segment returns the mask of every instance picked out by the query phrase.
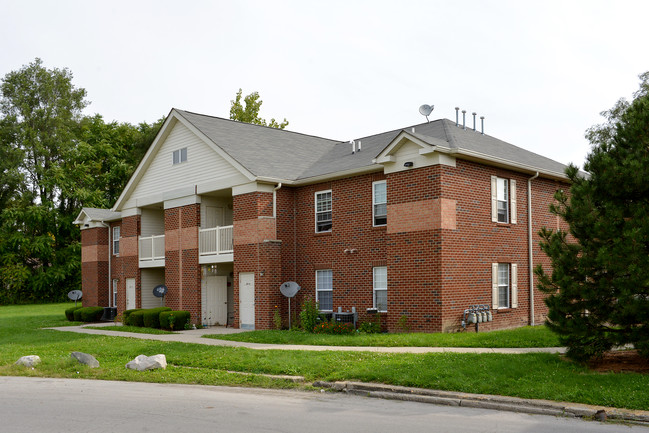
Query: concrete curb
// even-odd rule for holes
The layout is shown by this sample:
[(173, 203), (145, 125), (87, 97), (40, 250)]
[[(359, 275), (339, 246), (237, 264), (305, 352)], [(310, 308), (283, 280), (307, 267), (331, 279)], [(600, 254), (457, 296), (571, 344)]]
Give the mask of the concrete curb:
[(598, 420), (616, 420), (649, 426), (649, 412), (628, 410), (609, 407), (559, 402), (492, 395), (463, 393), (379, 384), (356, 382), (328, 382), (318, 381), (313, 383), (314, 387), (326, 388), (361, 396), (452, 406), (458, 406), (534, 414), (570, 417)]

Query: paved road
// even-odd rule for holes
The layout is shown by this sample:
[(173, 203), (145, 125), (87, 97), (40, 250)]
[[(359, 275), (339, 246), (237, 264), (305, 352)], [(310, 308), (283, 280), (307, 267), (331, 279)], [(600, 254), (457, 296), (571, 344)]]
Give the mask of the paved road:
[(94, 432), (192, 432), (226, 432), (230, 433), (269, 432), (303, 433), (320, 432), (450, 432), (496, 432), (500, 433), (519, 432), (606, 433), (646, 431), (643, 427), (591, 422), (581, 420), (456, 407), (448, 407), (417, 403), (375, 399), (339, 394), (200, 386), (20, 377), (0, 377), (0, 432), (22, 433), (47, 432), (57, 433)]

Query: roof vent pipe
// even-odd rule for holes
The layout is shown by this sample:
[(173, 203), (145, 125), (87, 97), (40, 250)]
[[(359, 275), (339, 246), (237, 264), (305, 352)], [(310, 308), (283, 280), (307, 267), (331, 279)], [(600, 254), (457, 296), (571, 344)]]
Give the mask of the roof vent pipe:
[(459, 107), (455, 107), (456, 115), (456, 127), (459, 126)]
[(462, 110), (463, 118), (463, 129), (466, 129), (465, 122), (465, 120), (466, 110)]
[(480, 117), (481, 121), (481, 134), (484, 135), (484, 116), (482, 116)]
[(473, 130), (475, 133), (476, 129), (476, 117), (477, 113), (475, 112), (472, 113), (473, 119)]
[(359, 139), (358, 146), (358, 152), (362, 151), (361, 150), (361, 142)]
[(352, 154), (356, 153), (355, 152), (355, 141), (353, 140), (351, 140), (350, 143), (352, 146)]

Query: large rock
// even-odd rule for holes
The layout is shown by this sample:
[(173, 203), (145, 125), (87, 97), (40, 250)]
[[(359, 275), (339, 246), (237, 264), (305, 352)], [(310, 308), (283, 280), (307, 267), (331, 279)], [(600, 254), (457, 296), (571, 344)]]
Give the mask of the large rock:
[(19, 360), (15, 362), (15, 365), (22, 365), (28, 367), (33, 367), (41, 362), (40, 356), (36, 355), (29, 355), (27, 356), (22, 356)]
[(166, 369), (167, 364), (166, 360), (166, 356), (163, 354), (159, 354), (153, 356), (139, 355), (132, 361), (126, 364), (126, 368), (141, 371), (157, 369)]
[(76, 359), (79, 363), (87, 365), (92, 368), (98, 368), (100, 364), (99, 363), (97, 359), (93, 356), (92, 355), (80, 352), (72, 352), (71, 354), (71, 358)]

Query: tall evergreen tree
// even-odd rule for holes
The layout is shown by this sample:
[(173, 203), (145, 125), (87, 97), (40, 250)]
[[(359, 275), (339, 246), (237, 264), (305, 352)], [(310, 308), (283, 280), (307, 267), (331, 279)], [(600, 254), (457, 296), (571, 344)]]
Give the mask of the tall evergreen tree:
[(571, 358), (581, 361), (596, 357), (617, 346), (631, 344), (645, 356), (649, 356), (649, 72), (641, 75), (641, 86), (630, 103), (622, 99), (610, 110), (603, 113), (608, 122), (589, 129), (586, 134), (592, 145), (584, 167), (589, 174), (585, 175), (572, 165), (566, 171), (571, 183), (570, 191), (558, 191), (555, 196), (557, 203), (550, 208), (570, 225), (569, 233), (543, 229), (539, 232), (543, 240), (541, 246), (552, 262), (552, 274), (547, 274), (539, 265), (536, 270), (539, 280), (539, 288), (550, 296), (545, 299), (549, 309), (547, 325), (559, 335)]

